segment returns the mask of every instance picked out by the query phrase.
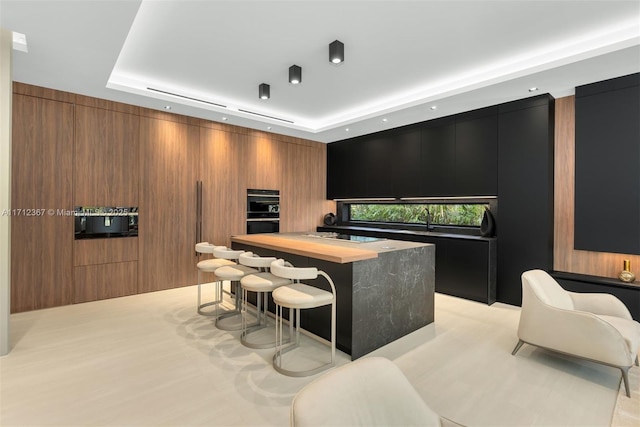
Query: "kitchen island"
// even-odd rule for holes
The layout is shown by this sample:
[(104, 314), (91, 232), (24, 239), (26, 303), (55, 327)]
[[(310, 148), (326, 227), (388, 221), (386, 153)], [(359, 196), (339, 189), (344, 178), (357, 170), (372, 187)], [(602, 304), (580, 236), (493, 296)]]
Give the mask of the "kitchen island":
[[(297, 267), (315, 267), (326, 272), (335, 283), (337, 295), (337, 348), (351, 355), (354, 360), (434, 321), (435, 246), (431, 244), (383, 239), (352, 237), (327, 233), (271, 233), (233, 236), (231, 240), (233, 249), (250, 250), (262, 256), (273, 256), (287, 260)], [(330, 338), (330, 307), (301, 311), (301, 328), (325, 339)], [(329, 290), (329, 286), (324, 279), (319, 278), (306, 283)]]

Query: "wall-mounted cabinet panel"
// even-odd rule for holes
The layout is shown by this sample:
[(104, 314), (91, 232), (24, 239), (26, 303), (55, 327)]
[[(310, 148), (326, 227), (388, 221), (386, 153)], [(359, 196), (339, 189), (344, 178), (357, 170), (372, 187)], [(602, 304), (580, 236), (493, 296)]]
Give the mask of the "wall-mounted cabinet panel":
[(396, 141), (388, 134), (377, 134), (376, 137), (370, 138), (359, 142), (360, 147), (356, 156), (358, 163), (357, 169), (364, 166), (364, 179), (362, 179), (362, 172), (352, 178), (359, 182), (363, 182), (365, 186), (364, 193), (360, 193), (365, 197), (395, 197), (394, 188), (395, 171), (399, 166), (397, 162), (397, 152)]
[(199, 151), (199, 127), (170, 121), (147, 118), (140, 118), (140, 184), (142, 188), (139, 207), (139, 269), (138, 292), (147, 292), (195, 284), (196, 202), (196, 187)]
[(347, 161), (347, 143), (341, 143), (336, 143), (328, 144), (327, 149), (327, 167), (326, 188), (327, 198), (337, 199), (349, 197), (346, 182), (348, 176)]
[(209, 241), (217, 245), (230, 245), (230, 236), (234, 234), (246, 234), (246, 177), (248, 172), (245, 170), (248, 166), (245, 160), (248, 146), (248, 136), (243, 134), (205, 128), (200, 128), (200, 157), (198, 178), (202, 183), (202, 235), (198, 238), (203, 241)]
[(328, 198), (363, 198), (461, 196), (495, 195), (497, 191), (497, 106), (422, 123), (328, 144)]
[(422, 148), (421, 144), (422, 138), (422, 132), (419, 127), (413, 128), (405, 132), (400, 132), (391, 136), (392, 151), (394, 152), (392, 174), (393, 191), (392, 197), (412, 197), (419, 196), (421, 192), (421, 176), (418, 172), (422, 170), (421, 161)]
[(471, 116), (465, 115), (456, 116), (455, 131), (455, 196), (484, 196), (497, 194), (497, 149), (498, 141), (497, 106), (492, 108), (480, 110), (481, 115), (475, 114)]
[(69, 304), (72, 302), (73, 282), (73, 249), (74, 217), (65, 213), (72, 212), (73, 142), (74, 105), (67, 103), (14, 94), (13, 101), (12, 149), (11, 228), (12, 235), (11, 246), (11, 311), (17, 312)]
[(549, 271), (553, 270), (553, 210), (554, 204), (553, 181), (553, 157), (554, 101), (550, 96), (542, 95), (529, 100), (517, 101), (502, 106), (499, 113), (498, 182), (498, 195), (499, 211), (497, 221), (498, 250), (497, 297), (498, 301), (516, 305), (521, 305), (521, 275), (524, 271), (537, 268)]
[(432, 121), (427, 123), (422, 129), (421, 158), (421, 162), (418, 175), (421, 182), (420, 193), (416, 196), (446, 196), (455, 194), (455, 127), (453, 118), (446, 118)]
[(330, 144), (327, 150), (327, 197), (335, 199), (346, 198), (367, 197), (367, 174), (368, 166), (364, 160), (366, 153), (367, 139), (360, 138), (352, 140)]
[(74, 268), (74, 303), (79, 303), (136, 294), (137, 292), (138, 261), (125, 262), (80, 266)]
[(280, 207), (280, 232), (306, 231), (313, 230), (322, 222), (322, 217), (329, 209), (325, 207), (327, 203), (323, 201), (325, 197), (326, 169), (326, 146), (322, 144), (307, 145), (288, 143), (281, 143), (286, 152), (286, 165), (282, 171), (283, 179)]
[(74, 206), (138, 206), (139, 130), (139, 118), (135, 115), (82, 106), (77, 106), (75, 121), (74, 190)]
[(630, 254), (640, 254), (640, 120), (640, 73), (576, 88), (575, 109), (576, 125), (575, 148), (575, 249), (591, 251)]
[(245, 151), (246, 154), (242, 160), (241, 167), (245, 174), (246, 184), (247, 188), (280, 190), (282, 186), (282, 172), (285, 160), (284, 145), (272, 137), (272, 134), (268, 134), (259, 132), (254, 132), (248, 136)]
[(344, 181), (343, 183), (346, 187), (346, 192), (349, 197), (370, 197), (370, 187), (367, 182), (369, 165), (363, 160), (366, 158), (367, 144), (368, 140), (363, 139), (359, 139), (354, 142), (346, 144), (346, 150), (344, 151), (345, 159), (344, 165), (345, 169)]
[(138, 237), (128, 237), (126, 238), (90, 239), (74, 240), (74, 266), (125, 262), (126, 261), (133, 261), (138, 259)]

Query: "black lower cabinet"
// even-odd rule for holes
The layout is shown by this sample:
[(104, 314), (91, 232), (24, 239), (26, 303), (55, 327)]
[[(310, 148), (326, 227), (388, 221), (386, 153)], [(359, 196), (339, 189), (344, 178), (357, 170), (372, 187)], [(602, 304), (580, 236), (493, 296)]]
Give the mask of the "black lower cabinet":
[(435, 263), (435, 288), (436, 292), (463, 298), (488, 304), (493, 304), (496, 300), (496, 267), (497, 239), (459, 235), (450, 235), (443, 236), (443, 233), (433, 233), (407, 232), (402, 230), (378, 229), (359, 227), (339, 226), (341, 227), (318, 227), (316, 231), (327, 231), (390, 239), (434, 244), (436, 248)]
[(548, 94), (504, 104), (499, 107), (498, 130), (498, 197), (499, 213), (496, 222), (497, 237), (499, 242), (497, 264), (497, 301), (520, 306), (522, 297), (521, 274), (529, 269), (542, 269), (550, 272), (553, 268), (553, 207), (554, 201), (553, 182), (554, 164), (553, 160), (554, 100)]

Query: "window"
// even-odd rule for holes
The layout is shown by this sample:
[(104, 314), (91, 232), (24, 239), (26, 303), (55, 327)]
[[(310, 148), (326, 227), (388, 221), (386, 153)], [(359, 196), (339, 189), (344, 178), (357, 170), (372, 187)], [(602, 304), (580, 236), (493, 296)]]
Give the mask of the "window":
[(448, 204), (407, 203), (403, 204), (383, 203), (352, 203), (348, 205), (350, 222), (366, 222), (389, 223), (430, 225), (480, 227), (485, 209), (489, 207), (489, 203)]

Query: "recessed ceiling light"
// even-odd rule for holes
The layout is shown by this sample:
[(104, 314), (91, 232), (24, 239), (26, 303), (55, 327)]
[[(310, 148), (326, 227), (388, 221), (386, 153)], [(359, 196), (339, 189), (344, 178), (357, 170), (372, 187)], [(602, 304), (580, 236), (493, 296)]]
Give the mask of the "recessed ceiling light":
[(273, 127), (269, 126), (268, 125), (267, 130), (271, 130), (272, 128)]
[(529, 92), (534, 92), (538, 90), (538, 88), (536, 87), (531, 87), (530, 89), (529, 87)]
[(384, 122), (388, 122), (388, 119), (387, 118), (383, 118), (382, 121)]
[(434, 105), (430, 107), (431, 110), (435, 110), (438, 108), (436, 107), (438, 106)]
[(164, 109), (169, 110), (171, 110), (172, 107), (170, 105), (166, 105), (165, 104)]
[(226, 117), (222, 117), (223, 122), (224, 121), (227, 121), (229, 119)]
[(350, 129), (349, 128), (345, 128), (345, 130), (347, 133)]

